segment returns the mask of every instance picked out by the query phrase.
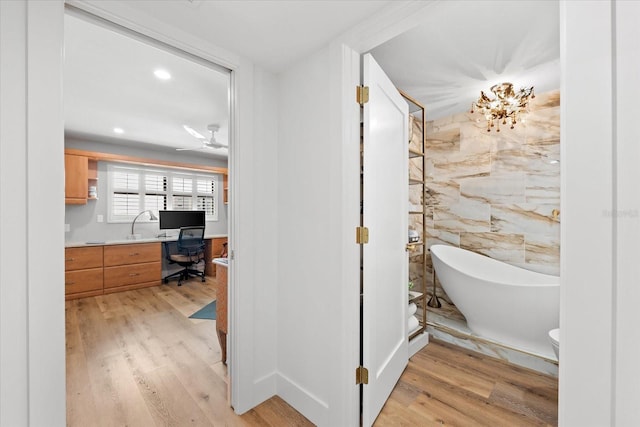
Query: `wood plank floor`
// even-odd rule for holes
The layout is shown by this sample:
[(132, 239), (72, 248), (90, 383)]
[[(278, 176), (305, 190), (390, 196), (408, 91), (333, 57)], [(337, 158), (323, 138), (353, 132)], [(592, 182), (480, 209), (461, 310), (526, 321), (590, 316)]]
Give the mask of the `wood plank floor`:
[(432, 340), (426, 347), (411, 358), (407, 367), (376, 421), (375, 426), (557, 426), (558, 383), (556, 378), (548, 376), (437, 340)]
[[(206, 284), (195, 278), (177, 288), (176, 283), (66, 302), (67, 404), (67, 426), (78, 426), (309, 426), (313, 425), (279, 397), (272, 398), (242, 416), (236, 415), (226, 402), (226, 367), (220, 363), (220, 351), (215, 330), (215, 321), (187, 318), (215, 298), (214, 280), (208, 278)], [(434, 340), (412, 359), (376, 422), (376, 426), (482, 425), (502, 426), (557, 425), (557, 380)]]
[(207, 279), (206, 284), (195, 278), (178, 287), (175, 282), (161, 286), (69, 301), (66, 302), (66, 331), (67, 425), (87, 427), (100, 426), (255, 426), (312, 425), (309, 421), (279, 398), (273, 398), (240, 417), (228, 406), (226, 398), (226, 368), (220, 361), (220, 350), (213, 320), (189, 319), (190, 315), (215, 299), (215, 279)]

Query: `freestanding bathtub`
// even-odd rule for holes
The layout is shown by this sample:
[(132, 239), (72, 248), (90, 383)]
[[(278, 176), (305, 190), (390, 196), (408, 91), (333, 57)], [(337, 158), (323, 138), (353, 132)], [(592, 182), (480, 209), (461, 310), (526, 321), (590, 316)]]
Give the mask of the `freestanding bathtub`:
[(559, 327), (559, 316), (560, 281), (558, 276), (547, 275), (519, 268), (467, 250), (451, 246), (437, 244), (430, 247), (434, 267), (443, 289), (467, 320), (468, 328), (480, 337), (551, 359), (556, 360), (548, 337), (548, 331)]

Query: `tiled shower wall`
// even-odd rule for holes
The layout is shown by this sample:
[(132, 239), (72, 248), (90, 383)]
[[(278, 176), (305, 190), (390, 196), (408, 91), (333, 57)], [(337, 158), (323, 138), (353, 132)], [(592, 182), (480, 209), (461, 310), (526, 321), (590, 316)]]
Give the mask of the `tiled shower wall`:
[[(463, 113), (426, 123), (426, 172), (427, 240), (428, 246), (439, 243), (462, 247), (526, 269), (555, 275), (559, 275), (560, 232), (560, 107), (559, 90), (538, 95), (530, 104), (530, 111), (523, 122), (510, 129), (508, 125), (502, 126), (500, 132), (486, 130), (486, 123), (480, 114)], [(436, 293), (444, 304), (439, 314), (461, 317), (437, 283)], [(426, 281), (430, 293), (432, 288), (432, 264), (428, 255)]]

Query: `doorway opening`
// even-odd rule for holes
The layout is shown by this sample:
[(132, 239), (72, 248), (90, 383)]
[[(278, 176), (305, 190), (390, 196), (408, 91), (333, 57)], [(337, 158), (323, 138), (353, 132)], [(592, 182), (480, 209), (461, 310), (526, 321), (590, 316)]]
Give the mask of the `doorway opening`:
[[(233, 138), (233, 71), (207, 60), (67, 5), (65, 12), (65, 154), (89, 158), (88, 191), (82, 204), (65, 204), (65, 249), (100, 251), (98, 264), (66, 272), (82, 279), (66, 289), (67, 424), (85, 425), (98, 416), (113, 416), (124, 423), (144, 424), (158, 416), (199, 417), (206, 424), (210, 414), (232, 413), (229, 397), (230, 379), (216, 332), (218, 310), (201, 319), (192, 317), (218, 299), (222, 285), (218, 269), (230, 267), (212, 263), (212, 258), (221, 258), (230, 232), (229, 160)], [(155, 218), (161, 210), (196, 210), (205, 212), (205, 254), (196, 267), (205, 271), (205, 277), (160, 284), (175, 268), (165, 260), (180, 231), (175, 229), (160, 230)], [(134, 263), (110, 260), (114, 248), (149, 257)], [(160, 398), (170, 414), (157, 414), (153, 408)], [(203, 402), (198, 396), (203, 393), (210, 397)], [(115, 398), (103, 399), (104, 392)], [(213, 404), (216, 411), (206, 409)]]

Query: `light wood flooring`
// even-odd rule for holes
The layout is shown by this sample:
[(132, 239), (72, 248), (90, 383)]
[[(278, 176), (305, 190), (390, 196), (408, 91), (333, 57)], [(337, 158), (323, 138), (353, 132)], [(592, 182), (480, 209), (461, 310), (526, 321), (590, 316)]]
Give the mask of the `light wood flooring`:
[[(67, 394), (67, 425), (72, 426), (286, 426), (312, 426), (309, 421), (277, 396), (241, 416), (236, 415), (226, 402), (226, 367), (220, 363), (220, 351), (215, 330), (215, 321), (187, 318), (215, 298), (214, 280), (208, 278), (205, 284), (194, 278), (177, 288), (175, 281), (166, 285), (66, 302)], [(557, 380), (437, 341), (432, 341), (427, 347), (413, 357), (376, 422), (376, 426), (484, 425), (503, 426), (557, 425)]]
[(241, 416), (236, 415), (227, 403), (226, 367), (220, 362), (220, 350), (213, 320), (189, 319), (190, 315), (215, 299), (214, 279), (207, 278), (207, 283), (195, 278), (178, 287), (175, 281), (160, 286), (75, 300), (66, 301), (66, 333), (67, 425), (87, 427), (100, 426), (124, 426), (139, 427), (162, 426), (262, 426), (311, 425), (305, 418), (279, 398), (274, 398)]
[(437, 340), (432, 340), (426, 347), (411, 358), (407, 367), (376, 421), (375, 426), (442, 426), (553, 426), (557, 425), (558, 384), (557, 379)]

